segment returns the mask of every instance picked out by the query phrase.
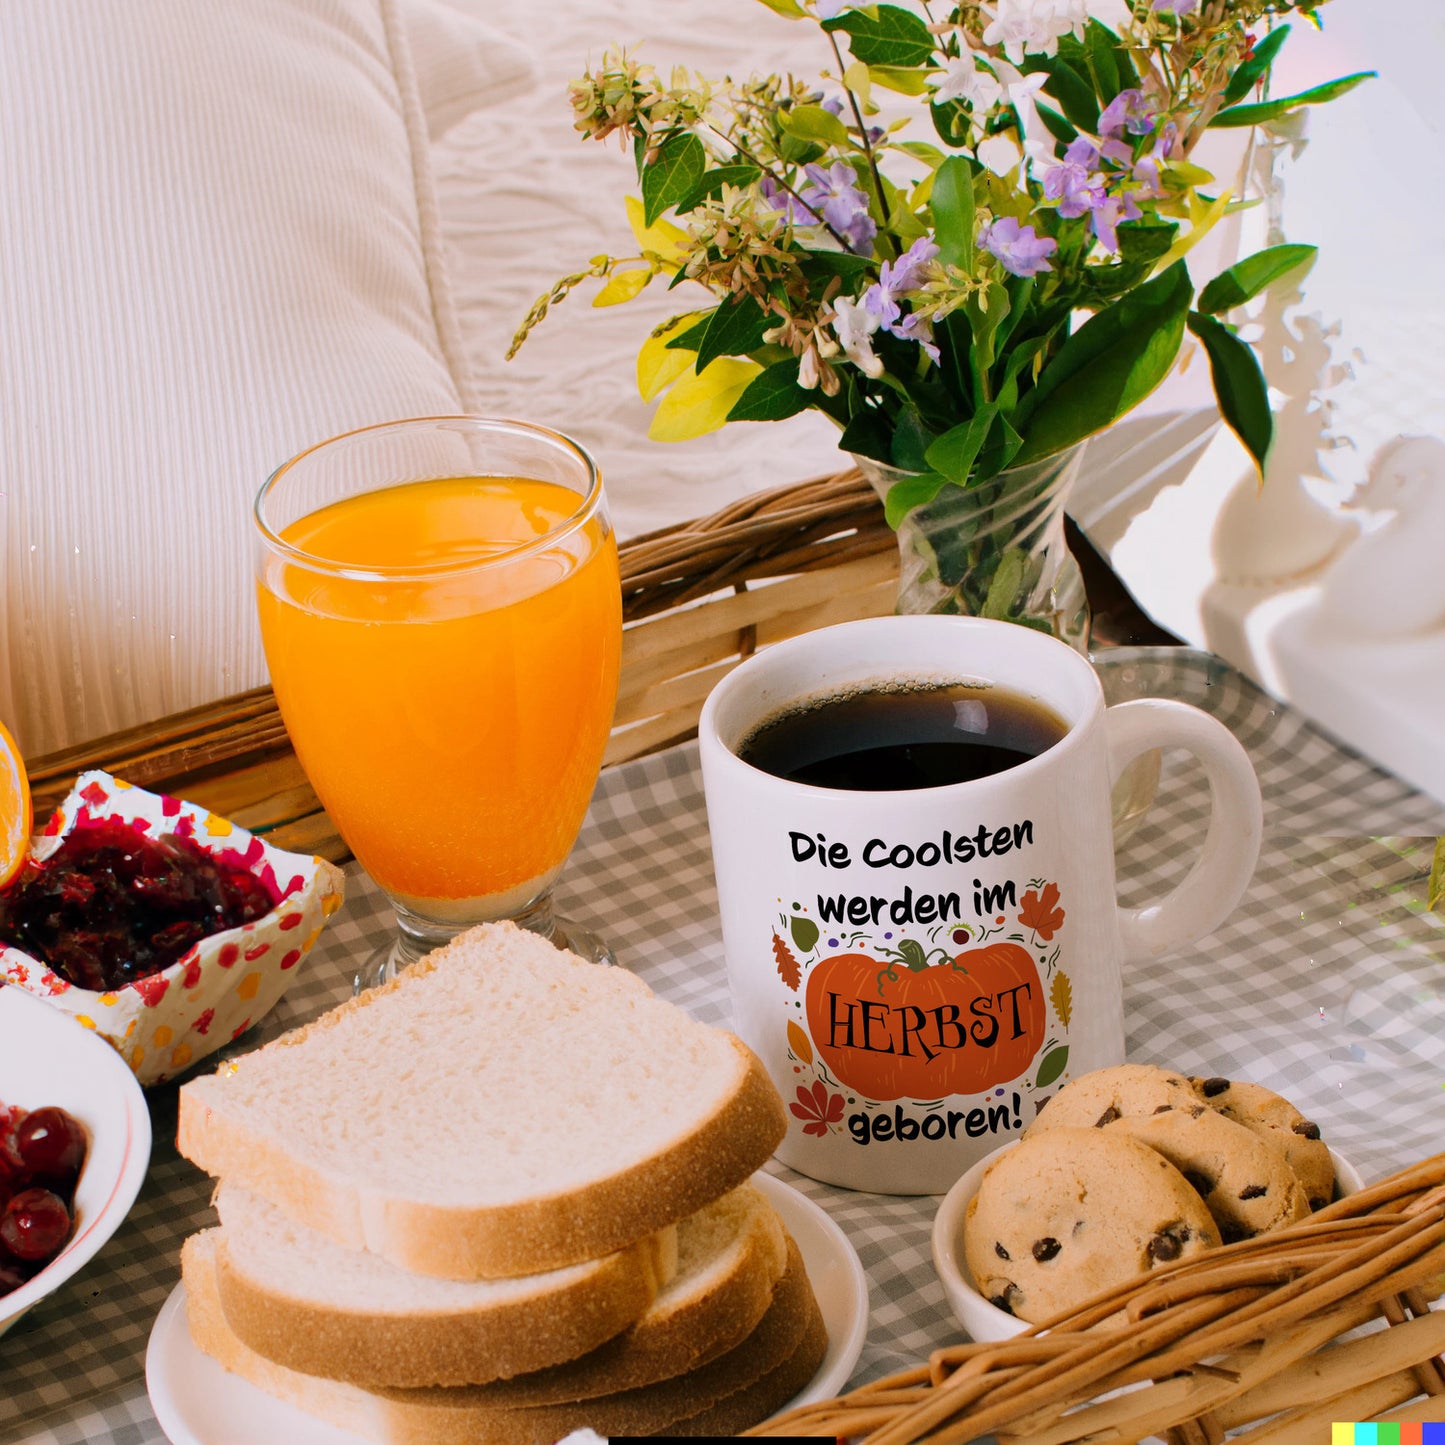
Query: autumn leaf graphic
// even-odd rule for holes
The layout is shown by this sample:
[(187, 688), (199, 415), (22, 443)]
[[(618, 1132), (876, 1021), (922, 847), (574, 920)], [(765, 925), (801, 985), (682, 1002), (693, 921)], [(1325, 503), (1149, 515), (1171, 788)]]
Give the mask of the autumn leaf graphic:
[(779, 977), (790, 990), (795, 992), (799, 989), (801, 981), (801, 972), (799, 964), (781, 935), (774, 931), (772, 935), (772, 946)]
[(1039, 938), (1045, 942), (1051, 941), (1056, 931), (1061, 927), (1065, 917), (1064, 909), (1057, 907), (1060, 893), (1057, 883), (1050, 882), (1044, 885), (1041, 893), (1031, 889), (1025, 891), (1021, 901), (1021, 911), (1018, 917), (1019, 923), (1035, 932)]
[(791, 1020), (787, 1020), (786, 1031), (789, 1044), (794, 1054), (805, 1064), (812, 1064), (814, 1056), (810, 1041), (807, 1035), (799, 1025)]
[(1063, 1027), (1068, 1028), (1072, 1011), (1072, 987), (1068, 976), (1061, 970), (1055, 974), (1050, 990), (1050, 999), (1057, 1017)]

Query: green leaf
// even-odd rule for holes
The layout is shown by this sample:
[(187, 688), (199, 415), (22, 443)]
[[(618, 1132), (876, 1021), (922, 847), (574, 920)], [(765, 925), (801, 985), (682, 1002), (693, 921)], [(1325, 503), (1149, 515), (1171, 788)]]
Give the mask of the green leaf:
[(1005, 552), (1000, 559), (989, 584), (988, 591), (979, 612), (982, 617), (1008, 621), (1014, 612), (1028, 569), (1027, 559), (1022, 549), (1015, 547)]
[(863, 10), (850, 10), (823, 22), (823, 29), (829, 32), (842, 31), (849, 35), (851, 54), (865, 65), (908, 68), (927, 64), (933, 57), (936, 39), (919, 16), (896, 6), (883, 4)]
[(768, 329), (771, 320), (756, 300), (744, 295), (721, 303), (708, 319), (705, 330), (697, 346), (696, 370), (701, 373), (718, 357), (745, 355), (761, 344), (763, 332)]
[(1265, 378), (1255, 353), (1222, 323), (1198, 312), (1191, 312), (1188, 319), (1189, 330), (1200, 339), (1209, 358), (1214, 388), (1222, 416), (1253, 456), (1262, 476), (1273, 434), (1273, 421)]
[(744, 188), (752, 184), (760, 178), (761, 172), (758, 167), (750, 165), (727, 165), (706, 170), (695, 186), (675, 203), (675, 210), (680, 214), (686, 214), (711, 196), (719, 194), (725, 185)]
[(1255, 45), (1252, 55), (1239, 66), (1223, 93), (1222, 104), (1227, 107), (1237, 104), (1264, 78), (1290, 31), (1289, 24), (1282, 24)]
[(1185, 263), (1180, 261), (1091, 318), (1067, 340), (1044, 369), (1035, 388), (1021, 401), (1014, 423), (1025, 439), (1015, 459), (1020, 464), (1054, 454), (1098, 431), (1137, 405), (1164, 379), (1177, 356), (1193, 291)]
[(727, 421), (771, 421), (784, 419), (805, 410), (812, 404), (815, 394), (798, 386), (799, 359), (795, 357), (789, 357), (768, 367), (749, 384), (728, 414)]
[(1377, 72), (1369, 71), (1350, 75), (1291, 96), (1248, 105), (1236, 105), (1219, 111), (1210, 122), (1210, 128), (1247, 127), (1265, 122), (1303, 106), (1323, 103), (1339, 98), (1366, 80), (1376, 77)]
[(960, 486), (966, 486), (971, 478), (974, 463), (998, 412), (997, 404), (989, 403), (980, 408), (970, 420), (955, 427), (938, 438), (928, 449), (925, 456), (929, 466), (948, 480)]
[(973, 174), (969, 161), (954, 155), (943, 161), (935, 172), (930, 199), (930, 206), (934, 221), (935, 238), (940, 248), (939, 260), (966, 272), (971, 270), (973, 262), (974, 201)]
[(1115, 38), (1110, 31), (1096, 20), (1091, 18), (1087, 23), (1084, 36), (1084, 55), (1094, 83), (1095, 94), (1114, 97), (1124, 89), (1116, 56)]
[(1427, 908), (1445, 916), (1445, 837), (1436, 837), (1427, 891)]
[(891, 444), (892, 430), (885, 416), (877, 408), (865, 406), (854, 414), (845, 425), (838, 443), (840, 450), (870, 459), (891, 466)]
[(969, 108), (960, 101), (952, 100), (941, 105), (930, 103), (929, 110), (936, 132), (946, 145), (957, 148), (967, 145), (971, 134), (972, 123)]
[(850, 143), (848, 131), (839, 117), (820, 105), (804, 104), (778, 113), (778, 121), (784, 131), (796, 139), (828, 146), (847, 147)]
[(922, 161), (934, 170), (945, 160), (945, 153), (932, 143), (915, 141), (897, 142), (894, 148)]
[(1268, 248), (1236, 263), (1209, 282), (1200, 293), (1196, 309), (1208, 314), (1219, 314), (1247, 302), (1275, 281), (1304, 264), (1313, 260), (1317, 253), (1315, 245), (1285, 244)]
[(650, 226), (669, 208), (687, 196), (697, 184), (706, 170), (706, 154), (700, 141), (690, 133), (676, 132), (664, 142), (655, 158), (643, 170), (641, 182), (645, 226)]
[(1042, 1059), (1034, 1086), (1041, 1088), (1052, 1084), (1061, 1076), (1068, 1063), (1069, 1049), (1068, 1045), (1061, 1045), (1049, 1051)]
[(1078, 137), (1078, 131), (1065, 117), (1050, 107), (1036, 102), (1036, 110), (1041, 120), (1055, 140), (1066, 146), (1070, 145)]
[(1074, 68), (1061, 54), (1054, 57), (1026, 55), (1021, 69), (1026, 73), (1045, 72), (1049, 77), (1042, 90), (1057, 101), (1064, 116), (1077, 129), (1093, 134), (1098, 131), (1099, 107), (1093, 87), (1080, 71)]
[(810, 952), (817, 943), (820, 932), (817, 923), (810, 919), (797, 915), (792, 915), (790, 923), (790, 931), (794, 944), (803, 952)]
[(690, 326), (667, 339), (664, 344), (667, 349), (683, 349), (694, 352), (698, 350), (714, 316), (719, 308), (714, 308), (704, 313)]
[(908, 513), (917, 507), (931, 502), (947, 483), (947, 479), (936, 473), (927, 472), (907, 475), (890, 488), (885, 499), (885, 518), (889, 526), (896, 530)]

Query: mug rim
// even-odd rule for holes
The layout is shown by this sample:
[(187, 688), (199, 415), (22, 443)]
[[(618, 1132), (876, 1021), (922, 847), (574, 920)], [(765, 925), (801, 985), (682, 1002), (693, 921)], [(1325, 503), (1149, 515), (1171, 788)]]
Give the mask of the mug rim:
[[(877, 791), (827, 787), (781, 778), (744, 760), (724, 736), (717, 717), (741, 689), (770, 667), (784, 667), (790, 659), (819, 645), (819, 640), (848, 633), (932, 630), (1005, 636), (1025, 650), (1036, 649), (1040, 655), (1051, 655), (1071, 671), (1084, 693), (1083, 704), (1072, 716), (1057, 698), (1018, 682), (990, 677), (988, 669), (929, 665), (930, 676), (962, 682), (980, 678), (1038, 701), (1053, 709), (1067, 725), (1063, 736), (1039, 754), (985, 777), (921, 788), (887, 790), (888, 798), (926, 798), (961, 789), (981, 789), (1004, 779), (1029, 778), (1083, 746), (1083, 737), (1106, 709), (1102, 687), (1089, 659), (1050, 635), (1004, 620), (931, 614), (898, 614), (850, 620), (782, 639), (741, 662), (716, 683), (704, 702), (698, 724), (700, 746), (715, 754), (723, 766), (740, 769), (742, 776), (764, 779), (805, 796), (878, 799)], [(766, 721), (807, 699), (831, 696), (822, 686), (800, 688), (791, 700), (777, 703), (756, 715), (738, 737), (739, 743)], [(923, 665), (894, 673), (898, 678), (924, 677)], [(898, 663), (879, 662), (880, 680), (889, 680), (885, 671)]]

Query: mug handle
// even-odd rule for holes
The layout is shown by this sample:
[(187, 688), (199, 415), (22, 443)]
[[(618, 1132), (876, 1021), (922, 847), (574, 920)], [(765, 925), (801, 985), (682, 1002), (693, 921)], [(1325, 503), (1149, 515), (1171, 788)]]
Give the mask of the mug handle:
[(1254, 873), (1262, 837), (1262, 800), (1258, 780), (1245, 749), (1223, 723), (1191, 705), (1162, 699), (1142, 699), (1115, 704), (1104, 713), (1111, 784), (1134, 757), (1152, 748), (1182, 747), (1201, 762), (1211, 789), (1211, 815), (1202, 850), (1186, 877), (1160, 901), (1137, 909), (1118, 908), (1124, 962), (1153, 960), (1213, 932), (1237, 906)]

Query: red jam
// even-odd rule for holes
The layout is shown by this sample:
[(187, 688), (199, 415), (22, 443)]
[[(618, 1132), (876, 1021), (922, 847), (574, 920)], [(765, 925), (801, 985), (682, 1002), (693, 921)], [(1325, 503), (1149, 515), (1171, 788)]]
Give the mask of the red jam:
[(112, 990), (157, 973), (183, 957), (199, 939), (255, 920), (270, 912), (278, 900), (262, 881), (245, 867), (224, 865), (192, 839), (174, 833), (153, 837), (114, 819), (77, 823), (52, 855), (38, 863), (28, 860), (0, 899), (0, 942), (25, 952), (74, 985), (97, 991)]
[(28, 1112), (0, 1104), (0, 1297), (19, 1287), (45, 1267), (61, 1251), (72, 1230), (75, 1191), (88, 1146), (84, 1127), (64, 1110), (50, 1105)]

